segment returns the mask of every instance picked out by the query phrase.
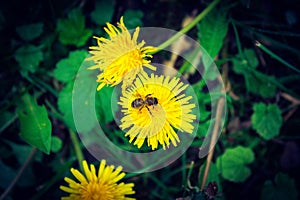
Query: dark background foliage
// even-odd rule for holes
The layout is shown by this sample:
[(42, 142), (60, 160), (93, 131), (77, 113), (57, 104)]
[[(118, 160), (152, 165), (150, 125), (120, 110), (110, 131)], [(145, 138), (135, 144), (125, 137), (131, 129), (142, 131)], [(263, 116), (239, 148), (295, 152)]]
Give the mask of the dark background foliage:
[[(127, 27), (146, 26), (161, 27), (177, 30), (182, 29), (182, 21), (188, 15), (194, 17), (209, 5), (210, 1), (151, 0), (135, 1), (131, 0), (101, 1), (92, 0), (58, 1), (25, 1), (11, 0), (0, 2), (0, 61), (1, 65), (0, 80), (1, 87), (0, 154), (0, 194), (8, 190), (7, 199), (58, 199), (66, 194), (59, 190), (59, 185), (65, 184), (63, 178), (70, 175), (69, 170), (71, 166), (78, 167), (76, 160), (76, 151), (73, 146), (74, 141), (70, 136), (74, 129), (72, 114), (70, 110), (72, 86), (78, 67), (87, 54), (88, 47), (96, 43), (91, 35), (106, 36), (102, 29), (107, 21), (115, 23), (124, 15)], [(299, 51), (300, 4), (297, 0), (271, 1), (239, 0), (241, 1), (222, 1), (217, 7), (215, 11), (186, 34), (197, 40), (207, 49), (213, 49), (216, 53), (216, 62), (226, 84), (228, 108), (225, 126), (216, 146), (209, 177), (209, 182), (216, 181), (218, 185), (217, 199), (297, 199), (299, 188), (300, 144), (299, 140), (300, 120)], [(125, 181), (135, 182), (136, 199), (203, 199), (208, 198), (207, 193), (199, 191), (206, 159), (198, 159), (198, 149), (203, 137), (200, 131), (194, 143), (181, 158), (168, 167), (154, 172), (142, 174), (128, 174)], [(101, 102), (99, 116), (108, 132), (113, 132), (123, 141), (122, 146), (130, 145), (112, 121), (112, 116), (104, 112), (111, 103), (105, 100), (105, 94), (100, 94), (99, 98)], [(98, 162), (82, 147), (85, 158), (90, 162)], [(174, 67), (180, 71), (184, 61), (178, 59)], [(36, 126), (45, 122), (48, 125), (37, 132)], [(160, 60), (169, 59), (163, 53), (154, 58)], [(201, 98), (205, 97), (205, 91), (200, 90), (196, 95)], [(268, 51), (255, 45), (256, 40), (260, 42)], [(200, 122), (199, 131), (206, 128), (205, 122)], [(189, 81), (197, 82), (200, 78), (191, 76)], [(40, 134), (39, 140), (32, 139), (35, 134)], [(221, 47), (211, 46), (218, 40)], [(204, 114), (210, 115), (204, 104)], [(225, 11), (227, 15), (221, 16), (217, 14)], [(15, 179), (14, 188), (8, 188)], [(213, 39), (206, 34), (214, 35)], [(39, 120), (34, 122), (33, 116)], [(109, 89), (106, 94), (112, 94)]]

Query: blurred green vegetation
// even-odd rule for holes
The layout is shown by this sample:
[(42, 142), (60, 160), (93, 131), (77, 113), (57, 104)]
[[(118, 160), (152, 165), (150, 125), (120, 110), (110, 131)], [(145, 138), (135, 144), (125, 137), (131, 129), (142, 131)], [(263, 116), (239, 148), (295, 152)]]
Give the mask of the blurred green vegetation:
[[(227, 94), (227, 115), (226, 122), (215, 148), (205, 190), (201, 191), (200, 187), (205, 173), (206, 159), (198, 157), (199, 149), (210, 123), (210, 97), (199, 77), (192, 76), (188, 79), (196, 93), (201, 114), (197, 135), (190, 148), (173, 164), (155, 172), (140, 174), (127, 174), (125, 182), (135, 182), (136, 199), (208, 199), (209, 197), (217, 199), (298, 199), (300, 188), (300, 180), (297, 179), (300, 167), (300, 113), (299, 109), (300, 99), (299, 46), (300, 28), (299, 3), (294, 0), (280, 2), (274, 1), (228, 0), (220, 3), (187, 34), (199, 42), (215, 60), (224, 82)], [(195, 16), (208, 6), (211, 1), (182, 1), (176, 0), (166, 1), (160, 0), (126, 1), (86, 1), (82, 0), (68, 1), (21, 1), (13, 0), (0, 2), (0, 40), (1, 64), (0, 81), (1, 85), (0, 154), (0, 194), (7, 199), (58, 199), (66, 194), (59, 190), (59, 185), (64, 184), (63, 178), (68, 175), (71, 166), (79, 168), (78, 159), (81, 155), (98, 166), (97, 161), (84, 149), (83, 145), (75, 146), (74, 135), (76, 131), (72, 111), (72, 99), (74, 80), (81, 64), (88, 55), (88, 47), (96, 44), (92, 37), (94, 35), (105, 37), (103, 29), (106, 22), (116, 23), (122, 15), (129, 30), (137, 26), (154, 27), (163, 27), (180, 31), (183, 19), (188, 16)], [(132, 151), (149, 151), (146, 145), (140, 150), (131, 144), (113, 120), (113, 112), (117, 112), (116, 108), (112, 108), (110, 97), (113, 93), (112, 88), (104, 88), (96, 97), (97, 116), (109, 139), (124, 149)], [(191, 65), (178, 59), (173, 66), (183, 74), (191, 72)], [(214, 195), (209, 195), (207, 186), (209, 182), (216, 182), (218, 189)], [(155, 59), (163, 61), (167, 57), (162, 53), (158, 53)], [(87, 71), (83, 78), (95, 77), (94, 71)], [(84, 128), (91, 129), (94, 124), (87, 123)], [(216, 78), (214, 74), (206, 75), (212, 79)], [(85, 107), (80, 107), (82, 112), (86, 112)], [(81, 87), (90, 87), (83, 83)]]

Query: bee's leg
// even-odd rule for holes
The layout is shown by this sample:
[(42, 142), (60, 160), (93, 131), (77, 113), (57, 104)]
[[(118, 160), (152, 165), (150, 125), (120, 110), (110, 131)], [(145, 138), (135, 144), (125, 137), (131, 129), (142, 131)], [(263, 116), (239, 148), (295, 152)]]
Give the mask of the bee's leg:
[(148, 106), (145, 106), (151, 115), (152, 115), (152, 114)]
[(139, 112), (141, 112), (142, 108), (144, 107), (144, 105), (139, 108)]
[(148, 94), (144, 97), (146, 98), (152, 95), (154, 93), (150, 94)]

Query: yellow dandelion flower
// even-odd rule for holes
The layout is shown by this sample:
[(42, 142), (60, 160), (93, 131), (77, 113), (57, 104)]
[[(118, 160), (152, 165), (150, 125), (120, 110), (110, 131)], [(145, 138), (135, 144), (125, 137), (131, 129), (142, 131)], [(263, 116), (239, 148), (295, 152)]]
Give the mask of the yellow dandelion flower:
[(156, 67), (155, 67), (149, 63), (152, 61), (148, 60), (153, 57), (148, 53), (154, 52), (156, 48), (149, 46), (144, 47), (146, 41), (142, 41), (137, 44), (137, 40), (140, 30), (138, 26), (132, 36), (126, 27), (123, 21), (123, 17), (121, 17), (120, 21), (117, 25), (117, 27), (107, 22), (107, 27), (103, 28), (110, 38), (108, 39), (101, 37), (94, 37), (97, 41), (98, 46), (94, 46), (90, 47), (90, 53), (93, 55), (86, 60), (93, 60), (94, 62), (96, 64), (88, 69), (100, 69), (100, 73), (97, 80), (100, 83), (97, 89), (98, 91), (106, 85), (115, 86), (124, 80), (122, 87), (125, 90), (133, 81), (138, 73), (142, 71), (144, 66), (152, 70), (156, 70)]
[(195, 106), (196, 105), (189, 102), (192, 98), (192, 96), (186, 96), (184, 92), (188, 85), (181, 82), (179, 78), (173, 78), (151, 74), (150, 78), (145, 72), (140, 74), (132, 86), (121, 95), (119, 104), (121, 105), (124, 115), (121, 120), (120, 128), (123, 130), (128, 129), (125, 135), (130, 137), (129, 141), (131, 142), (135, 139), (134, 143), (139, 149), (147, 138), (147, 145), (152, 147), (152, 150), (156, 149), (159, 143), (164, 149), (170, 145), (170, 141), (175, 146), (177, 146), (177, 142), (180, 142), (179, 138), (174, 128), (182, 132), (192, 133), (194, 126), (191, 124), (196, 117), (195, 115), (190, 113)]
[(132, 183), (124, 184), (126, 183), (116, 183), (119, 181), (125, 176), (125, 172), (121, 172), (122, 168), (121, 166), (117, 167), (114, 171), (114, 166), (106, 166), (106, 161), (102, 160), (100, 164), (98, 174), (96, 174), (96, 170), (94, 165), (90, 163), (90, 168), (85, 160), (83, 162), (83, 166), (85, 175), (73, 168), (71, 168), (71, 172), (76, 178), (79, 182), (73, 180), (67, 177), (64, 179), (69, 185), (68, 187), (64, 186), (60, 186), (60, 189), (71, 194), (67, 197), (62, 197), (61, 200), (134, 200), (135, 198), (124, 197), (127, 195), (134, 194), (133, 188), (134, 184)]

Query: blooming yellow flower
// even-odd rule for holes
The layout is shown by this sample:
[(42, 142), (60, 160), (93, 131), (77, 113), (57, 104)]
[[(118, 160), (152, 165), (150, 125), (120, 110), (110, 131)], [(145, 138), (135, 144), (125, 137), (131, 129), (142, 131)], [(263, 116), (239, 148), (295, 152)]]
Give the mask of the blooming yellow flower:
[(121, 17), (120, 21), (121, 22), (117, 23), (118, 28), (108, 22), (107, 25), (104, 29), (110, 38), (108, 39), (101, 37), (94, 37), (97, 41), (98, 46), (94, 46), (90, 47), (90, 53), (93, 55), (86, 60), (93, 60), (94, 62), (96, 64), (88, 69), (100, 69), (100, 73), (97, 82), (100, 83), (97, 89), (98, 91), (106, 85), (115, 86), (124, 80), (122, 87), (125, 90), (133, 81), (138, 73), (142, 71), (144, 66), (152, 70), (156, 70), (156, 67), (152, 66), (149, 59), (153, 57), (149, 53), (153, 52), (157, 49), (151, 46), (143, 47), (145, 44), (144, 40), (137, 44), (137, 39), (140, 31), (139, 27), (137, 27), (132, 37), (125, 25), (123, 21), (123, 17)]
[(83, 161), (84, 175), (77, 170), (71, 167), (71, 172), (76, 178), (79, 182), (73, 180), (67, 177), (64, 179), (69, 185), (68, 187), (64, 186), (60, 186), (60, 189), (70, 194), (70, 196), (60, 198), (63, 200), (134, 200), (135, 198), (124, 197), (127, 195), (134, 194), (133, 188), (134, 184), (132, 183), (125, 184), (123, 183), (116, 183), (120, 180), (125, 176), (125, 172), (121, 172), (122, 168), (121, 166), (117, 167), (114, 171), (114, 166), (106, 166), (106, 161), (102, 160), (100, 164), (98, 174), (96, 174), (96, 170), (94, 165), (90, 163), (90, 168), (85, 160)]
[(120, 99), (121, 110), (124, 114), (121, 120), (121, 124), (120, 126), (122, 130), (128, 129), (125, 135), (130, 137), (129, 143), (135, 139), (134, 143), (139, 149), (147, 138), (147, 145), (152, 147), (152, 150), (156, 149), (159, 143), (164, 149), (170, 145), (170, 141), (175, 147), (180, 140), (174, 128), (182, 132), (192, 133), (194, 126), (191, 124), (196, 117), (191, 111), (196, 106), (188, 101), (192, 99), (192, 96), (186, 96), (184, 91), (188, 86), (187, 84), (183, 84), (178, 78), (172, 78), (151, 74), (150, 77), (144, 72), (142, 72), (131, 87), (123, 93)]

